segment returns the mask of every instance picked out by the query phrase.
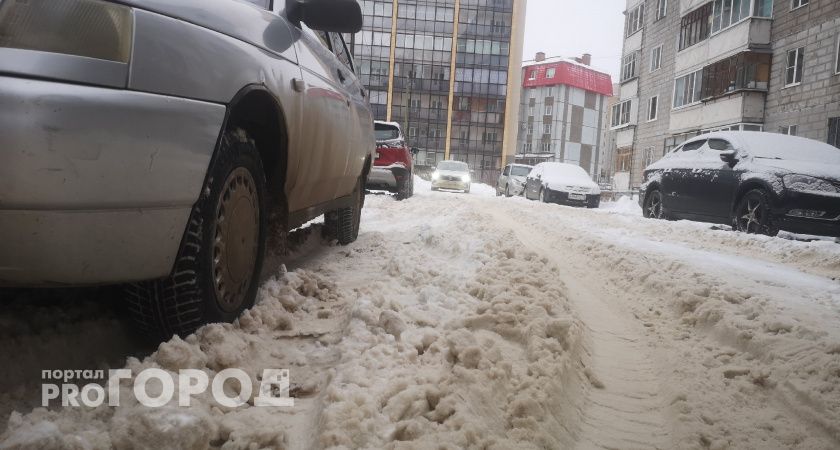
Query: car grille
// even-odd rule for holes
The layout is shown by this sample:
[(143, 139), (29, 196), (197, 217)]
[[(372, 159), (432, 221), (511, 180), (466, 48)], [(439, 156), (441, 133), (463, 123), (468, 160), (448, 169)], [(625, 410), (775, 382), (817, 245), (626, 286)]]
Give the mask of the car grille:
[(461, 178), (456, 176), (442, 176), (441, 179), (445, 181), (461, 181)]

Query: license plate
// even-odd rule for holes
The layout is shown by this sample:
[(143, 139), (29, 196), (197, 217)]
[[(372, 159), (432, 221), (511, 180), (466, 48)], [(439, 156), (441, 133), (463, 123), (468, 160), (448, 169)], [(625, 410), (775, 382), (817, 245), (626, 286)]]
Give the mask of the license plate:
[(577, 200), (584, 201), (586, 200), (586, 196), (584, 194), (580, 194), (570, 193), (568, 197), (569, 197), (570, 200)]

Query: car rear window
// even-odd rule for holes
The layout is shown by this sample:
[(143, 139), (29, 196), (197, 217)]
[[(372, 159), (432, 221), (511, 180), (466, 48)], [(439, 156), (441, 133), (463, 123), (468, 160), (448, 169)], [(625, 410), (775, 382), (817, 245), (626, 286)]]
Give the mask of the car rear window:
[(530, 173), (531, 169), (530, 167), (517, 166), (513, 166), (511, 174), (514, 176), (526, 176)]
[(707, 141), (705, 140), (699, 140), (693, 142), (687, 143), (683, 146), (681, 151), (685, 152), (686, 151), (692, 151), (697, 150), (703, 146)]
[(375, 124), (375, 136), (377, 141), (381, 141), (398, 139), (400, 137), (398, 128), (394, 126), (382, 124)]

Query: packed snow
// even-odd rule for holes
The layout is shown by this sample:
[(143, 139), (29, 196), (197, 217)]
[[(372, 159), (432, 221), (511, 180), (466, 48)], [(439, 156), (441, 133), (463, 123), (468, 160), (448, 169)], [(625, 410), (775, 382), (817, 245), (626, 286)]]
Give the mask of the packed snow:
[[(293, 234), (294, 252), (279, 259), (261, 286), (257, 305), (232, 324), (211, 324), (184, 339), (174, 338), (149, 352), (131, 341), (111, 310), (96, 315), (87, 302), (24, 306), (20, 298), (0, 314), (0, 321), (11, 326), (17, 316), (30, 317), (1, 335), (5, 360), (20, 362), (19, 368), (4, 367), (0, 413), (9, 414), (0, 449), (209, 449), (450, 449), (621, 448), (701, 449), (833, 449), (840, 445), (840, 245), (826, 240), (806, 241), (746, 235), (700, 223), (645, 220), (636, 201), (626, 197), (590, 210), (495, 196), (494, 187), (473, 183), (471, 193), (431, 192), (429, 183), (416, 178), (414, 198), (398, 202), (389, 195), (368, 195), (359, 240), (345, 248), (320, 239), (320, 224), (313, 223)], [(34, 408), (41, 392), (24, 374), (88, 364), (99, 367), (158, 368), (174, 373), (181, 369), (199, 369), (211, 376), (227, 368), (242, 368), (256, 381), (263, 368), (290, 368), (293, 407), (255, 407), (253, 394), (246, 405), (235, 409), (217, 404), (208, 393), (195, 396), (191, 406), (144, 407), (132, 398), (130, 381), (121, 384), (121, 406)], [(127, 361), (114, 362), (121, 351)]]

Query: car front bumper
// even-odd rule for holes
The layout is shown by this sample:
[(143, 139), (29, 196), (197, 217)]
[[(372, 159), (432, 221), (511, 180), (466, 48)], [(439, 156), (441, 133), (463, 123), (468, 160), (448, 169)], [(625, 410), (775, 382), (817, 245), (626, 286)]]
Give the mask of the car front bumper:
[(468, 190), (470, 187), (470, 182), (451, 180), (445, 180), (440, 179), (436, 180), (432, 180), (432, 188), (438, 189), (461, 190)]
[[(789, 191), (783, 195), (775, 209), (777, 225), (783, 230), (795, 233), (840, 237), (840, 196), (833, 196)], [(818, 211), (824, 214), (819, 217), (807, 217), (802, 213)]]
[(4, 76), (0, 75), (0, 246), (0, 285), (29, 285), (102, 284), (151, 279), (170, 274), (193, 203), (197, 200), (224, 120), (225, 106), (153, 94)]
[(600, 194), (577, 194), (579, 195), (583, 195), (583, 199), (574, 198), (576, 199), (569, 198), (571, 193), (562, 191), (558, 191), (547, 189), (545, 194), (547, 202), (555, 203), (572, 206), (584, 206), (592, 208), (595, 208), (599, 207), (600, 201)]

